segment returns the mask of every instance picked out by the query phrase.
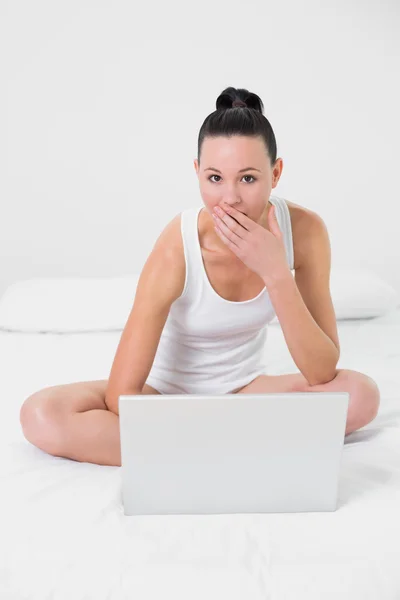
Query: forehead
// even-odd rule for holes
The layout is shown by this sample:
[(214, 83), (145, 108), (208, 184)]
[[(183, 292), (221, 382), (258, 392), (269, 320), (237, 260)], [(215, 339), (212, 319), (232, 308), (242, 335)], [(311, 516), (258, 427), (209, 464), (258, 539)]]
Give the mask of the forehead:
[[(230, 137), (226, 136), (210, 137), (205, 137), (201, 151), (203, 167), (206, 168), (211, 165), (217, 167), (223, 164), (234, 166), (239, 165), (244, 161), (253, 159), (252, 166), (259, 168), (264, 167), (267, 157), (264, 142), (260, 137), (242, 136), (235, 135)], [(215, 163), (218, 161), (219, 165)]]
[(205, 137), (203, 143), (203, 149), (209, 153), (220, 153), (226, 151), (244, 151), (258, 153), (256, 152), (264, 151), (264, 142), (259, 136), (255, 137), (247, 135), (235, 135), (229, 136), (221, 135), (216, 137)]

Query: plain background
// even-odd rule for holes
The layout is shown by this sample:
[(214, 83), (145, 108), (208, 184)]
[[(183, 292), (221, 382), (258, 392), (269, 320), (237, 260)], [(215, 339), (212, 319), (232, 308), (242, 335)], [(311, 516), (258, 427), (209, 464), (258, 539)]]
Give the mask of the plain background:
[(199, 129), (225, 87), (245, 88), (260, 95), (277, 140), (278, 154), (285, 164), (279, 183), (271, 192), (316, 211), (326, 222), (331, 240), (332, 266), (369, 267), (400, 291), (400, 184), (400, 113), (400, 4), (394, 0), (342, 0), (326, 3), (309, 0), (194, 2), (76, 1), (4, 1), (0, 1), (0, 233), (0, 295), (14, 281), (33, 277), (110, 276), (139, 273), (161, 230), (178, 212), (202, 203), (194, 166)]

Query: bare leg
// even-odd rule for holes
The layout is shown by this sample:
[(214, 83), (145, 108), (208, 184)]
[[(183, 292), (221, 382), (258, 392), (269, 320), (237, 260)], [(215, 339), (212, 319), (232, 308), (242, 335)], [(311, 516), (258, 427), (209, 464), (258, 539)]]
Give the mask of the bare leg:
[(69, 458), (77, 461), (94, 463), (102, 465), (117, 466), (121, 466), (120, 433), (118, 415), (105, 408), (103, 409), (93, 409), (79, 413), (78, 412), (69, 414), (66, 426), (64, 443), (65, 450), (62, 455)]
[[(69, 458), (73, 460), (111, 466), (121, 466), (121, 460), (119, 416), (108, 410), (104, 401), (107, 380), (71, 383), (49, 387), (36, 392), (25, 400), (20, 410), (20, 420), (24, 435), (28, 441), (48, 453), (57, 456)], [(152, 394), (158, 392), (146, 384), (143, 389), (143, 393)]]

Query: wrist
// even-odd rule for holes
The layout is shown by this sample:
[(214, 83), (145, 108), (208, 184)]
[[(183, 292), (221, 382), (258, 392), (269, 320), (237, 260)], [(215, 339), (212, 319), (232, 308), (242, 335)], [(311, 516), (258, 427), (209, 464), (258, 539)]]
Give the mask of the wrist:
[(264, 282), (267, 289), (272, 289), (280, 286), (290, 280), (294, 280), (291, 271), (288, 269), (286, 269), (275, 273), (269, 276), (265, 276), (262, 278)]

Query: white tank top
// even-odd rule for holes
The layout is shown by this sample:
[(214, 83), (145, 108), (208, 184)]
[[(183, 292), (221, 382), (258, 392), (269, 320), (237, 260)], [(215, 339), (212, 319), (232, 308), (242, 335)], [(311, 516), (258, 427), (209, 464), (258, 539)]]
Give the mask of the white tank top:
[[(267, 326), (276, 315), (266, 287), (254, 298), (240, 302), (223, 299), (212, 287), (205, 271), (198, 233), (198, 217), (203, 206), (184, 210), (181, 214), (181, 231), (186, 264), (186, 274), (183, 292), (172, 304), (159, 343), (147, 383), (163, 394), (232, 393), (266, 371), (264, 348), (267, 337)], [(293, 241), (289, 209), (284, 199), (276, 196), (271, 196), (270, 201), (276, 208), (276, 216), (283, 235), (287, 259), (290, 270), (294, 269)]]

